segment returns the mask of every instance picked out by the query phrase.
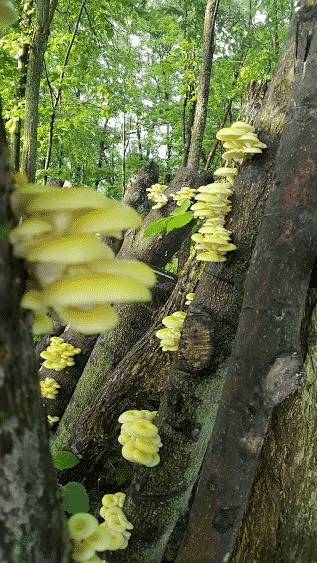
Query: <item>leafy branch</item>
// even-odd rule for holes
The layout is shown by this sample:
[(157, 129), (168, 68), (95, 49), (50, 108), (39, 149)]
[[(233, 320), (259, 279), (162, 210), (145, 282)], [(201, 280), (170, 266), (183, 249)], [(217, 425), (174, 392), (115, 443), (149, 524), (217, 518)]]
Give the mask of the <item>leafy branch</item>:
[(184, 226), (190, 222), (194, 217), (193, 211), (187, 211), (191, 204), (190, 200), (185, 200), (180, 207), (177, 207), (168, 217), (160, 219), (151, 223), (145, 230), (144, 234), (144, 238), (148, 238), (165, 230), (168, 233), (175, 229), (180, 228)]

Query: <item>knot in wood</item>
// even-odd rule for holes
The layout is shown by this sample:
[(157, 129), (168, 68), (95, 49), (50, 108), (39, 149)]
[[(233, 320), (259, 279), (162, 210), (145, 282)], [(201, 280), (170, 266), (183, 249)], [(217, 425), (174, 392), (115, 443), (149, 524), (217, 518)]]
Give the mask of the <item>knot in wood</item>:
[(212, 342), (212, 336), (209, 329), (199, 321), (186, 319), (183, 326), (182, 335), (179, 346), (178, 357), (180, 362), (185, 363), (188, 371), (198, 371), (207, 367), (210, 362), (210, 359), (213, 351)]

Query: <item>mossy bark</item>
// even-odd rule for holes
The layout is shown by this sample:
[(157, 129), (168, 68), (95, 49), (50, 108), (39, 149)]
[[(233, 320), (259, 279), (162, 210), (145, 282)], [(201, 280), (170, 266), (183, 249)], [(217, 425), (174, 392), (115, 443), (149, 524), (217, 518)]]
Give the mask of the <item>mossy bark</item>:
[[(264, 216), (246, 280), (243, 305), (233, 349), (228, 365), (228, 372), (214, 429), (207, 451), (191, 513), (186, 539), (177, 559), (178, 563), (187, 561), (216, 563), (230, 559), (254, 478), (257, 463), (274, 407), (295, 393), (299, 385), (302, 369), (300, 334), (310, 276), (316, 253), (317, 204), (316, 183), (317, 166), (316, 107), (317, 103), (315, 63), (317, 51), (317, 34), (313, 23), (316, 19), (316, 8), (309, 10), (301, 9), (293, 23), (288, 44), (293, 44), (294, 85), (276, 161), (273, 186), (268, 198)], [(268, 558), (260, 561), (294, 561), (294, 550), (286, 544), (291, 541), (286, 524), (282, 535), (284, 553), (277, 544)], [(300, 544), (308, 557), (311, 552), (309, 531)], [(284, 465), (295, 450), (293, 445), (287, 453), (284, 449)], [(249, 535), (259, 550), (257, 536)], [(240, 561), (245, 561), (244, 552), (239, 549)], [(270, 520), (271, 513), (266, 512), (266, 519)], [(297, 529), (304, 529), (301, 523)]]
[(47, 429), (41, 402), (38, 382), (33, 355), (33, 343), (31, 333), (31, 316), (29, 312), (20, 312), (19, 303), (25, 288), (26, 274), (22, 262), (13, 257), (7, 234), (14, 221), (9, 206), (9, 195), (12, 188), (11, 176), (8, 163), (8, 154), (0, 108), (0, 223), (2, 227), (0, 241), (0, 384), (1, 399), (0, 408), (0, 520), (1, 524), (0, 545), (0, 563), (24, 563), (67, 563), (69, 559), (69, 544), (56, 478), (49, 451)]

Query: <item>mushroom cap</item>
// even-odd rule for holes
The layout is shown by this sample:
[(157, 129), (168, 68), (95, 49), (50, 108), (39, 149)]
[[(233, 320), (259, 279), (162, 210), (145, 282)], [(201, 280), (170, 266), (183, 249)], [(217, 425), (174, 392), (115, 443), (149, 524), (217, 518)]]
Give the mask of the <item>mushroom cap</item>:
[(21, 300), (20, 305), (22, 308), (34, 310), (38, 310), (41, 308), (42, 304), (41, 305), (42, 294), (40, 291), (36, 290), (28, 290), (23, 296)]
[(234, 168), (224, 167), (220, 167), (213, 173), (217, 176), (235, 176), (238, 174), (238, 170)]
[(239, 129), (234, 129), (227, 127), (228, 128), (223, 128), (218, 131), (216, 135), (217, 140), (226, 141), (229, 139), (233, 139), (240, 136), (241, 134), (242, 133), (237, 130)]
[(140, 227), (142, 220), (140, 216), (133, 208), (117, 203), (117, 204), (108, 209), (95, 209), (72, 221), (69, 227), (69, 233), (102, 233), (106, 234), (111, 233), (114, 229), (123, 230)]
[(197, 260), (205, 261), (220, 262), (224, 261), (227, 259), (225, 257), (218, 254), (214, 252), (210, 251), (206, 251), (199, 253), (196, 257)]
[(158, 449), (158, 444), (150, 439), (149, 439), (142, 437), (137, 437), (135, 441), (135, 445), (141, 452), (155, 454), (153, 453), (157, 453)]
[(252, 132), (255, 130), (253, 126), (242, 121), (235, 121), (231, 126), (231, 128), (236, 129), (241, 129), (245, 131)]
[(9, 239), (12, 244), (16, 242), (22, 237), (31, 237), (45, 233), (51, 231), (53, 228), (49, 222), (44, 220), (40, 218), (35, 217), (33, 218), (27, 219), (15, 228), (9, 233)]
[(222, 158), (225, 160), (237, 159), (242, 160), (244, 156), (244, 154), (243, 149), (233, 148), (235, 149), (230, 149), (222, 154)]
[(90, 561), (91, 557), (95, 554), (95, 550), (94, 548), (90, 543), (89, 538), (81, 542), (75, 542), (75, 543), (72, 550), (72, 557), (74, 561), (82, 563), (83, 562)]
[(171, 315), (162, 319), (162, 324), (168, 328), (175, 328), (179, 329), (182, 327), (183, 323), (183, 318), (180, 318), (173, 315)]
[(90, 543), (93, 546), (94, 550), (101, 551), (106, 550), (109, 543), (109, 534), (108, 530), (104, 527), (102, 527), (99, 525), (92, 535), (89, 536), (86, 541)]
[(156, 282), (156, 277), (152, 269), (145, 263), (134, 260), (104, 259), (100, 259), (93, 262), (89, 267), (94, 271), (115, 274), (120, 274), (124, 276), (128, 276), (142, 283), (148, 287), (154, 286)]
[(198, 192), (203, 193), (208, 193), (223, 194), (221, 193), (228, 194), (232, 194), (232, 187), (230, 183), (228, 182), (215, 182), (215, 183), (205, 186), (201, 186), (198, 190)]
[(154, 424), (149, 421), (145, 419), (141, 419), (134, 422), (129, 423), (125, 423), (125, 430), (132, 434), (132, 436), (139, 437), (139, 436), (150, 438), (158, 434), (158, 428)]
[(97, 528), (99, 524), (97, 519), (92, 515), (88, 513), (78, 513), (71, 516), (68, 521), (69, 534), (72, 539), (79, 541), (85, 539), (91, 535)]
[(106, 549), (109, 550), (114, 550), (121, 549), (124, 544), (126, 539), (121, 533), (114, 530), (110, 529), (107, 523), (108, 522), (104, 522), (100, 524), (100, 526), (105, 528), (109, 533), (108, 537), (109, 541), (108, 545)]
[(114, 328), (119, 323), (119, 317), (115, 309), (108, 303), (99, 303), (87, 309), (75, 306), (56, 307), (56, 312), (65, 323), (70, 325), (73, 329), (82, 334), (97, 334)]
[(121, 423), (132, 422), (138, 419), (145, 418), (142, 412), (138, 410), (129, 410), (124, 412), (119, 416), (118, 421)]
[(10, 199), (12, 210), (15, 216), (18, 217), (25, 212), (27, 205), (37, 197), (57, 190), (52, 186), (41, 186), (33, 184), (25, 184), (20, 186), (11, 194)]
[(128, 302), (136, 300), (143, 301), (149, 301), (151, 297), (150, 291), (142, 284), (130, 278), (125, 278), (112, 274), (100, 273), (95, 272), (84, 274), (76, 275), (66, 278), (57, 280), (45, 288), (43, 292), (43, 302), (54, 307), (60, 307), (72, 305), (77, 306), (81, 306), (87, 304), (96, 304), (106, 302)]
[(111, 209), (117, 205), (118, 203), (109, 199), (94, 190), (86, 188), (78, 188), (60, 189), (56, 188), (46, 193), (42, 193), (41, 197), (37, 197), (31, 201), (27, 207), (29, 213), (50, 211), (63, 210), (73, 210), (85, 208), (94, 208)]
[(53, 238), (43, 239), (32, 245), (27, 253), (27, 260), (37, 262), (52, 262), (69, 264), (70, 263), (80, 263), (89, 262), (99, 258), (108, 258), (113, 256), (112, 250), (100, 241), (96, 235), (92, 234), (65, 236)]

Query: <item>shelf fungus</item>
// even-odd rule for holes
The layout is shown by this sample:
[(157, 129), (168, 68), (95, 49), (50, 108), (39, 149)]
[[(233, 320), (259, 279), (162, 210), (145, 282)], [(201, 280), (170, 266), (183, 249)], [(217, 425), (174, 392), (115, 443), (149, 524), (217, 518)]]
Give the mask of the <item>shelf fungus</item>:
[(74, 362), (73, 356), (81, 352), (81, 348), (75, 348), (70, 344), (65, 342), (62, 338), (54, 336), (50, 340), (51, 344), (49, 345), (47, 349), (40, 353), (40, 356), (45, 359), (42, 365), (49, 369), (53, 369), (56, 371), (60, 371), (65, 368), (69, 366), (75, 365), (75, 360)]
[(102, 560), (96, 555), (96, 551), (102, 551), (115, 548), (112, 547), (113, 541), (111, 531), (106, 529), (103, 525), (99, 523), (96, 517), (88, 513), (78, 513), (71, 516), (68, 521), (68, 528), (71, 541), (71, 556), (73, 561), (78, 562), (96, 563)]
[(21, 301), (21, 307), (33, 310), (34, 315), (33, 332), (41, 334), (51, 329), (52, 320), (47, 316), (48, 312), (75, 330), (84, 334), (96, 334), (113, 328), (118, 322), (118, 315), (110, 304), (117, 302), (148, 301), (152, 298), (149, 289), (155, 284), (156, 278), (150, 267), (137, 261), (129, 260), (117, 260), (111, 248), (101, 241), (100, 234), (122, 238), (122, 232), (130, 228), (138, 228), (142, 221), (136, 210), (109, 199), (96, 191), (84, 188), (61, 189), (50, 186), (40, 186), (29, 184), (23, 174), (17, 173), (16, 178), (17, 189), (11, 195), (11, 205), (16, 218), (22, 218), (22, 223), (10, 232), (9, 236), (15, 257), (25, 258), (30, 277), (29, 286)]
[(162, 323), (166, 328), (158, 330), (155, 335), (161, 340), (160, 345), (163, 351), (178, 351), (178, 345), (184, 320), (186, 316), (186, 313), (181, 311), (177, 311), (173, 313), (173, 314), (162, 319)]
[(198, 190), (194, 188), (184, 187), (179, 190), (179, 191), (172, 195), (172, 197), (176, 202), (178, 206), (180, 206), (187, 200), (191, 200), (196, 195), (197, 191)]
[(124, 549), (127, 547), (131, 532), (130, 532), (134, 527), (127, 519), (122, 509), (126, 495), (121, 492), (113, 494), (106, 494), (102, 499), (102, 506), (100, 510), (100, 515), (105, 521), (100, 525), (109, 532), (111, 536), (111, 547), (107, 548), (111, 550)]
[(40, 381), (40, 388), (42, 397), (51, 399), (55, 399), (57, 394), (58, 394), (58, 390), (61, 386), (57, 383), (55, 379), (46, 376), (45, 380)]
[(162, 207), (166, 204), (168, 200), (167, 196), (163, 193), (167, 186), (156, 183), (149, 188), (145, 189), (148, 193), (148, 199), (155, 202), (155, 204), (152, 209), (158, 209)]
[(159, 463), (160, 459), (158, 451), (162, 444), (158, 432), (158, 428), (151, 422), (156, 415), (156, 411), (151, 412), (146, 410), (138, 411), (127, 411), (121, 414), (118, 420), (122, 425), (120, 434), (118, 439), (119, 443), (123, 446), (122, 451), (122, 456), (126, 459), (134, 463), (138, 463), (150, 467), (154, 467)]
[(191, 206), (194, 216), (204, 220), (203, 226), (191, 238), (196, 242), (197, 260), (217, 262), (222, 262), (226, 260), (225, 254), (229, 251), (235, 250), (236, 246), (230, 242), (230, 234), (224, 227), (226, 214), (231, 210), (231, 204), (229, 198), (232, 193), (234, 182), (238, 172), (237, 166), (241, 164), (245, 159), (262, 152), (261, 148), (266, 148), (265, 144), (258, 139), (254, 131), (254, 127), (241, 121), (237, 121), (230, 127), (221, 129), (216, 135), (217, 139), (221, 140), (227, 150), (222, 156), (225, 162), (224, 166), (217, 169), (214, 173), (217, 178), (217, 182), (199, 188), (196, 197), (197, 203)]

